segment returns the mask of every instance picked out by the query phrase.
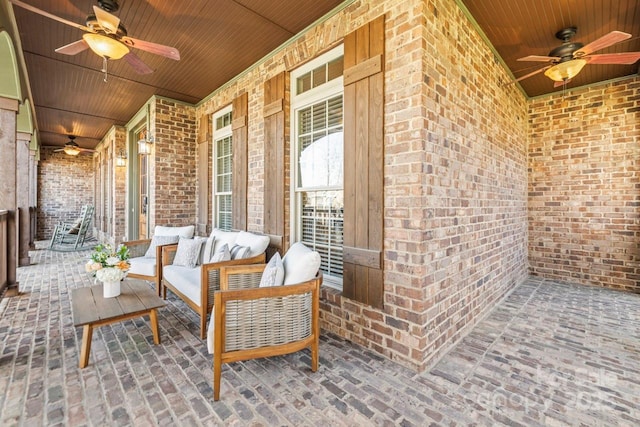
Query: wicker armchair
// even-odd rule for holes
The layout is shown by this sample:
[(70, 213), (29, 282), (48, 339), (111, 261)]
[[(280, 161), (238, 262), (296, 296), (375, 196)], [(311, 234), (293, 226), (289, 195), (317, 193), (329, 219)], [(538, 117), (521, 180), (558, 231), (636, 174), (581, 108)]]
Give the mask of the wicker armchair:
[(319, 295), (322, 282), (322, 274), (320, 270), (312, 280), (297, 284), (262, 288), (258, 287), (265, 265), (227, 266), (220, 268), (220, 291), (215, 293), (214, 306), (208, 337), (209, 351), (213, 353), (214, 400), (219, 401), (222, 364), (244, 360), (288, 354), (307, 348), (311, 350), (311, 369), (314, 373), (318, 369), (319, 319)]
[[(211, 263), (206, 263), (192, 269), (182, 267), (181, 271), (185, 273), (184, 279), (173, 276), (172, 278), (167, 278), (163, 270), (161, 281), (162, 297), (166, 299), (167, 288), (181, 299), (200, 316), (200, 335), (202, 340), (206, 337), (207, 319), (208, 312), (210, 313), (214, 303), (213, 294), (220, 289), (219, 272), (221, 267), (236, 265), (265, 263), (265, 253), (260, 254), (249, 258)], [(172, 265), (174, 260), (178, 245), (167, 245), (163, 246), (162, 257), (162, 264), (163, 268)], [(196, 285), (198, 289), (194, 290), (194, 283), (187, 283), (189, 279), (193, 279), (195, 275), (198, 279)]]
[[(154, 230), (154, 239), (145, 239), (123, 242), (123, 243), (129, 250), (131, 267), (127, 275), (128, 277), (140, 279), (153, 282), (157, 291), (157, 295), (161, 297), (162, 263), (162, 247), (169, 241), (173, 243), (177, 242), (180, 237), (192, 238), (195, 228), (194, 226), (173, 227), (169, 226), (156, 226)], [(155, 245), (155, 256), (145, 256), (148, 250), (152, 244)], [(170, 239), (175, 238), (175, 240)]]

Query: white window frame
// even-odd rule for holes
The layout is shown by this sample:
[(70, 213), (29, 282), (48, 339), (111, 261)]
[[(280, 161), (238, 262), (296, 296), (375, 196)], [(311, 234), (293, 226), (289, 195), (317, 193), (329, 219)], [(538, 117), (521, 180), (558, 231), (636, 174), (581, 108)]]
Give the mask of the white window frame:
[[(290, 156), (291, 166), (290, 171), (291, 193), (290, 201), (291, 223), (291, 244), (301, 240), (302, 232), (300, 191), (297, 178), (299, 173), (297, 132), (298, 128), (298, 111), (319, 102), (344, 93), (343, 75), (317, 87), (309, 89), (301, 94), (297, 94), (297, 79), (308, 72), (339, 57), (344, 55), (344, 48), (342, 44), (323, 54), (294, 70), (290, 74), (291, 102), (290, 119)], [(342, 291), (342, 278), (325, 274), (323, 278), (323, 285)], [(340, 187), (323, 187), (327, 190), (344, 190), (344, 184)], [(311, 190), (310, 187), (304, 190)]]
[[(214, 228), (219, 227), (218, 220), (218, 202), (217, 200), (219, 196), (227, 195), (232, 196), (232, 191), (217, 193), (217, 179), (218, 173), (217, 162), (218, 158), (217, 147), (217, 141), (224, 138), (231, 137), (231, 143), (233, 148), (232, 127), (231, 123), (223, 128), (217, 129), (216, 124), (218, 118), (232, 112), (232, 105), (228, 105), (213, 114), (212, 119), (212, 202), (212, 224)], [(232, 150), (231, 160), (233, 165), (233, 152)]]

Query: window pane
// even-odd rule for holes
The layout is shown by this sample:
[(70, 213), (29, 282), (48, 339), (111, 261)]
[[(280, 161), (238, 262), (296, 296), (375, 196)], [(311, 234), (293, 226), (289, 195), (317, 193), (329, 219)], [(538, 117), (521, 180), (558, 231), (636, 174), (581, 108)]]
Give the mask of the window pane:
[(328, 63), (328, 81), (330, 81), (341, 76), (343, 73), (343, 58), (342, 56)]
[(326, 65), (317, 68), (313, 70), (313, 86), (314, 88), (326, 83)]
[(297, 94), (300, 94), (311, 89), (311, 74), (310, 72), (303, 75), (297, 79)]
[(302, 192), (301, 226), (302, 232), (301, 241), (321, 255), (321, 268), (324, 273), (337, 277), (342, 277), (343, 211), (343, 193), (341, 189), (337, 191)]
[(343, 156), (342, 97), (341, 95), (298, 111), (298, 116), (312, 125), (305, 124), (304, 129), (309, 132), (298, 132), (298, 186), (310, 188), (343, 186)]

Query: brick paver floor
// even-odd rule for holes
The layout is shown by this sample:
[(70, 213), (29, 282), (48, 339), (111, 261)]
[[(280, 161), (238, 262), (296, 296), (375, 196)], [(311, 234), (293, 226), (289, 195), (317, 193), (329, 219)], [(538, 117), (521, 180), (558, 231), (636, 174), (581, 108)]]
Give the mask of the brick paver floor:
[(320, 346), (320, 369), (314, 374), (309, 369), (309, 353), (234, 363), (224, 367), (220, 402), (212, 402), (212, 359), (199, 335), (198, 318), (180, 300), (169, 296), (167, 307), (158, 310), (162, 345), (154, 346), (147, 320), (135, 319), (95, 330), (89, 367), (78, 369), (81, 329), (73, 327), (69, 290), (92, 284), (83, 267), (88, 252), (62, 253), (41, 249), (32, 252), (33, 265), (18, 269), (22, 295), (0, 301), (0, 426), (167, 425), (362, 426), (375, 425), (404, 426), (448, 425), (580, 425), (585, 426), (640, 425), (640, 295), (530, 278), (506, 298), (429, 372), (416, 373), (333, 335), (323, 334)]

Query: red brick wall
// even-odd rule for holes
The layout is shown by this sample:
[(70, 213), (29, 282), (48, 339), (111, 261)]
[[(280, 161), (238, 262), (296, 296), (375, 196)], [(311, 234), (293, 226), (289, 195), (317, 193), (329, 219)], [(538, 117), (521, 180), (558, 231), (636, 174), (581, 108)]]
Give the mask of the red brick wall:
[(54, 152), (54, 148), (41, 148), (41, 157), (38, 166), (38, 227), (36, 237), (39, 241), (52, 238), (54, 226), (60, 221), (69, 222), (75, 220), (79, 215), (83, 204), (93, 204), (93, 165), (92, 156), (84, 154), (76, 156), (70, 156), (62, 152)]
[(276, 53), (270, 58), (214, 94), (198, 108), (197, 115), (216, 112), (244, 90), (249, 93), (249, 230), (262, 231), (262, 203), (264, 196), (263, 83), (279, 72), (295, 68), (340, 42), (344, 35), (384, 13), (386, 17), (385, 90), (385, 186), (381, 190), (385, 195), (384, 266), (385, 306), (381, 311), (344, 298), (336, 291), (324, 287), (322, 297), (321, 324), (324, 331), (331, 331), (411, 367), (423, 370), (459, 339), (511, 289), (527, 276), (527, 102), (514, 86), (504, 88), (501, 83), (509, 78), (453, 0), (440, 0), (427, 3), (417, 0), (373, 0), (355, 2)]
[(548, 278), (587, 284), (640, 291), (640, 109), (640, 77), (629, 79), (584, 89), (571, 90), (564, 96), (556, 95), (534, 100), (530, 104), (529, 183), (529, 256), (531, 274)]
[(176, 226), (195, 225), (196, 202), (196, 117), (194, 107), (162, 98), (155, 98), (152, 108), (151, 132), (155, 140), (153, 146), (153, 159), (150, 165), (151, 174), (150, 185), (150, 229), (152, 233), (155, 225), (171, 225)]

